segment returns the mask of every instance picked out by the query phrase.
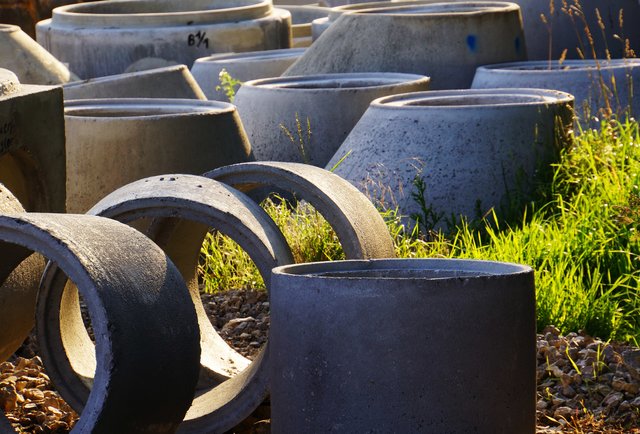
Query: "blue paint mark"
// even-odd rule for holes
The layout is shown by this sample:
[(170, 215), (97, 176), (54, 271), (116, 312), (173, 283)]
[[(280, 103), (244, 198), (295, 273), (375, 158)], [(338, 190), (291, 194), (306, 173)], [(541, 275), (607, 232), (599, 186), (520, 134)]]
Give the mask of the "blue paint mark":
[(516, 37), (514, 42), (516, 53), (518, 53), (520, 52), (521, 42), (519, 37)]
[(476, 51), (477, 39), (475, 35), (468, 35), (466, 39), (467, 45), (470, 50), (470, 51), (474, 52)]

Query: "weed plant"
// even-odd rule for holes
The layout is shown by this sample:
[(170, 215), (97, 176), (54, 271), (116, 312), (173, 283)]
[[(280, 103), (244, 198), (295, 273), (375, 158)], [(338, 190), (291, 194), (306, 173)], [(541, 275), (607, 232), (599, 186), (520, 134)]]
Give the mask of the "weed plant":
[[(410, 225), (393, 209), (380, 210), (395, 243), (396, 255), (402, 258), (436, 257), (484, 259), (528, 264), (536, 270), (537, 312), (539, 329), (553, 323), (564, 333), (581, 330), (601, 338), (636, 342), (640, 337), (640, 262), (640, 133), (637, 122), (603, 122), (601, 130), (583, 130), (562, 154), (551, 182), (541, 187), (536, 199), (521, 207), (518, 217), (500, 218), (493, 212), (478, 220), (462, 222), (447, 232), (430, 230), (416, 224)], [(327, 223), (315, 210), (304, 204), (294, 207), (282, 200), (269, 200), (263, 205), (284, 233), (292, 248), (296, 262), (340, 259), (344, 257), (336, 235)], [(247, 255), (219, 235), (214, 234), (207, 238), (203, 250), (203, 264), (201, 268), (207, 290), (264, 285)]]

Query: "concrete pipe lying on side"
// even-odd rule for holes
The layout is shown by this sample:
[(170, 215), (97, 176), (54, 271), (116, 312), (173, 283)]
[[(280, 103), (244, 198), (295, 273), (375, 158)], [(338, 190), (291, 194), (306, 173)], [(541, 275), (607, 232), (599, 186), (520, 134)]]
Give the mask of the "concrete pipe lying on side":
[(331, 432), (466, 433), (534, 433), (536, 424), (536, 325), (533, 269), (521, 265), (482, 261), (441, 259), (394, 259), (363, 261), (341, 261), (292, 265), (274, 268), (271, 283), (271, 429), (274, 434)]
[(209, 100), (227, 101), (228, 98), (223, 88), (217, 91), (217, 87), (221, 86), (220, 73), (224, 68), (231, 77), (242, 82), (259, 79), (279, 76), (303, 54), (305, 48), (289, 48), (284, 49), (238, 53), (228, 53), (218, 54), (198, 59), (194, 62), (191, 72)]
[[(494, 209), (499, 215), (502, 210), (508, 212), (529, 199), (538, 182), (547, 182), (552, 173), (551, 164), (559, 159), (559, 150), (570, 145), (569, 131), (573, 125), (573, 96), (563, 92), (540, 89), (470, 89), (414, 93), (382, 98), (374, 101), (326, 167), (331, 167), (346, 156), (335, 170), (336, 174), (348, 180), (386, 206), (397, 207), (403, 216), (419, 216), (422, 224), (429, 228), (448, 229), (462, 218), (470, 220), (483, 217)], [(414, 194), (423, 195), (424, 207), (415, 199)], [(424, 191), (418, 190), (416, 182), (424, 182)]]
[[(196, 308), (201, 339), (200, 380), (197, 395), (178, 432), (197, 434), (226, 431), (244, 420), (267, 396), (269, 383), (268, 372), (268, 351), (265, 346), (253, 363), (236, 352), (219, 336), (208, 319), (201, 300), (196, 273), (202, 243), (209, 228), (214, 228), (237, 242), (251, 257), (268, 285), (272, 267), (294, 262), (290, 250), (283, 236), (271, 218), (246, 195), (223, 184), (200, 176), (184, 175), (163, 175), (140, 180), (124, 186), (102, 200), (88, 212), (129, 223), (156, 218), (147, 234), (160, 245), (176, 265), (189, 287), (192, 302)], [(90, 392), (81, 377), (90, 377), (90, 369), (82, 369), (76, 360), (79, 355), (74, 353), (67, 358), (56, 358), (56, 371), (63, 373), (65, 378), (76, 378), (57, 390), (75, 408), (82, 407)], [(80, 322), (79, 309), (75, 305), (75, 321)], [(86, 334), (81, 338), (88, 343)], [(57, 326), (49, 326), (54, 332)], [(41, 308), (39, 315), (45, 315)]]
[(292, 193), (298, 198), (309, 203), (322, 215), (335, 231), (347, 259), (395, 258), (393, 242), (387, 227), (380, 214), (368, 198), (347, 181), (324, 169), (298, 163), (276, 162), (256, 162), (254, 163), (244, 163), (223, 167), (204, 174), (204, 176), (220, 181), (248, 193), (265, 187)]
[(105, 98), (170, 98), (207, 100), (207, 98), (185, 64), (165, 67), (152, 69), (137, 72), (127, 73), (67, 83), (63, 87), (65, 100)]
[(575, 99), (574, 103), (577, 119), (586, 128), (600, 126), (600, 119), (614, 114), (621, 119), (630, 116), (638, 119), (640, 115), (640, 101), (634, 94), (634, 89), (640, 88), (640, 59), (600, 59), (598, 60), (530, 61), (481, 66), (477, 69), (472, 86), (477, 89), (504, 88), (535, 88), (559, 90), (573, 95)]
[(65, 108), (67, 179), (67, 212), (85, 212), (99, 200), (116, 189), (137, 179), (165, 173), (184, 173), (199, 174), (217, 167), (252, 160), (251, 148), (236, 109), (232, 104), (220, 102), (176, 99), (116, 99), (66, 101)]
[[(29, 255), (24, 249), (17, 246), (7, 246), (5, 251), (0, 252), (0, 274), (6, 278), (0, 281), (0, 362), (4, 361), (16, 351), (27, 337), (34, 326), (36, 299), (39, 284), (45, 265), (44, 259), (38, 254)], [(0, 183), (0, 214), (5, 215), (23, 213), (24, 209), (12, 193)]]
[[(50, 359), (81, 355), (77, 367), (93, 377), (85, 406), (75, 409), (82, 413), (73, 431), (80, 433), (173, 433), (182, 419), (192, 400), (198, 376), (199, 338), (196, 315), (186, 287), (178, 271), (159, 247), (137, 231), (118, 222), (94, 216), (56, 214), (25, 213), (0, 216), (0, 282), (4, 280), (18, 262), (15, 254), (7, 253), (21, 251), (24, 256), (37, 251), (58, 266), (50, 265), (49, 279), (44, 279), (38, 295), (37, 331), (45, 368), (56, 386), (66, 387), (66, 382), (76, 379), (61, 376)], [(64, 284), (52, 286), (52, 282), (65, 282), (67, 277), (75, 283), (87, 306), (95, 338), (95, 347), (78, 337), (87, 335), (82, 321), (75, 322), (65, 315), (69, 309), (78, 308), (78, 293), (73, 291), (63, 292)]]
[(130, 0), (120, 1), (94, 2), (64, 6), (54, 9), (52, 19), (41, 21), (36, 27), (37, 40), (41, 44), (83, 79), (123, 73), (129, 66), (142, 59), (161, 59), (191, 66), (196, 59), (217, 52), (250, 51), (286, 48), (291, 47), (291, 17), (288, 11), (273, 8), (271, 0), (229, 0), (218, 2), (207, 0), (159, 0), (155, 1)]
[(62, 89), (58, 87), (33, 85), (23, 85), (11, 71), (0, 69), (0, 180), (18, 199), (27, 211), (50, 212), (65, 212), (65, 178), (66, 174), (65, 151), (65, 138)]
[(239, 89), (234, 100), (251, 144), (255, 159), (261, 161), (281, 161), (306, 163), (321, 167), (325, 166), (374, 99), (388, 95), (429, 90), (430, 77), (412, 74), (388, 73), (345, 73), (271, 78), (246, 82)]
[(486, 64), (526, 60), (526, 50), (519, 7), (513, 3), (501, 2), (450, 2), (421, 5), (389, 7), (342, 14), (305, 52), (283, 75), (288, 76), (353, 72), (398, 72), (419, 74), (432, 77), (432, 89), (468, 88), (471, 84), (476, 67)]

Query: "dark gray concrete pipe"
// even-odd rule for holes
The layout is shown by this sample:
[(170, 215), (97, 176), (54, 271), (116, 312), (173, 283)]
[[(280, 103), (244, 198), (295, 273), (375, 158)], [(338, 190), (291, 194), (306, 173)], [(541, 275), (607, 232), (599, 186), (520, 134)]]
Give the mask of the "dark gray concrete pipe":
[(536, 356), (534, 272), (529, 267), (495, 262), (443, 259), (392, 259), (387, 260), (323, 262), (279, 267), (273, 270), (271, 285), (271, 429), (274, 434), (335, 432), (352, 433), (376, 432), (381, 433), (534, 433), (536, 424)]
[[(63, 375), (52, 360), (81, 355), (78, 359), (82, 368), (96, 373), (78, 411), (82, 413), (72, 432), (90, 434), (139, 433), (173, 433), (181, 421), (192, 400), (198, 376), (199, 338), (196, 315), (185, 285), (178, 271), (161, 249), (140, 233), (118, 222), (104, 218), (78, 215), (22, 213), (10, 215), (0, 215), (0, 281), (4, 281), (18, 252), (26, 256), (33, 251), (41, 253), (60, 268), (47, 274), (50, 279), (66, 281), (66, 276), (75, 283), (87, 306), (95, 336), (95, 348), (80, 337), (87, 335), (83, 323), (65, 313), (78, 307), (78, 292), (64, 291), (64, 285), (49, 285), (44, 281), (38, 296), (39, 312), (37, 319), (38, 339), (47, 372), (57, 387), (75, 379)], [(79, 401), (73, 395), (71, 401)]]

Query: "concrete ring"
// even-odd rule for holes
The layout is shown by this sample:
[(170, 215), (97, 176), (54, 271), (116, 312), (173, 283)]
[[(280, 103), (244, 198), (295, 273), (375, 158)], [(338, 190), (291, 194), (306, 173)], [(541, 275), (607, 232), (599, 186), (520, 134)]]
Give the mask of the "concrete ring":
[(349, 182), (325, 169), (299, 163), (269, 161), (242, 163), (226, 166), (207, 172), (203, 176), (220, 181), (244, 192), (248, 192), (267, 186), (288, 191), (311, 204), (327, 221), (332, 227), (341, 243), (347, 259), (395, 258), (393, 242), (386, 224), (371, 201)]
[(95, 375), (79, 420), (73, 429), (74, 433), (173, 433), (191, 404), (198, 376), (199, 340), (196, 316), (185, 285), (178, 271), (161, 249), (137, 231), (118, 222), (94, 216), (23, 213), (10, 215), (0, 215), (0, 252), (4, 253), (13, 246), (40, 253), (51, 261), (48, 276), (68, 278), (75, 283), (87, 306), (95, 335), (96, 347), (69, 347), (67, 352), (61, 345), (63, 336), (70, 342), (79, 331), (74, 322), (67, 322), (64, 314), (69, 304), (62, 296), (63, 286), (42, 284), (38, 296), (38, 314), (36, 323), (45, 366), (56, 386), (64, 385), (65, 378), (59, 376), (50, 358), (65, 358), (78, 352), (82, 361), (93, 358), (95, 365)]

